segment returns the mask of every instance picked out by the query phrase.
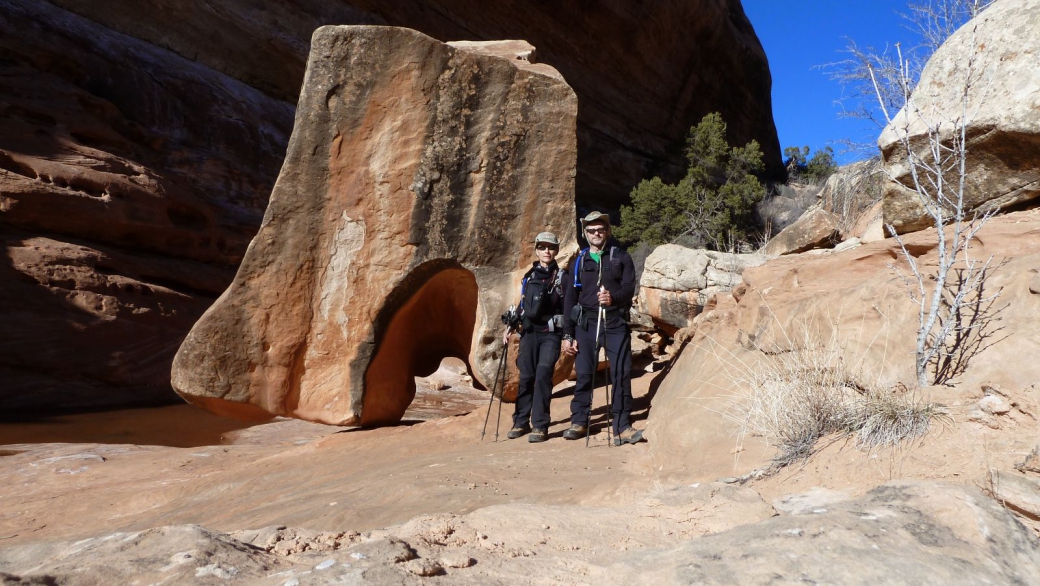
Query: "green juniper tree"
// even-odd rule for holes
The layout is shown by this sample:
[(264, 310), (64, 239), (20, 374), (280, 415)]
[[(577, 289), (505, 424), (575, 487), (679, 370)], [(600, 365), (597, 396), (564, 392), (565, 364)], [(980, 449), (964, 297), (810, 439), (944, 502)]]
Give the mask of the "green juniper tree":
[(836, 171), (837, 165), (834, 159), (833, 149), (829, 146), (817, 150), (811, 158), (808, 157), (810, 149), (807, 145), (802, 147), (788, 147), (784, 149), (785, 165), (791, 178), (817, 183), (824, 180)]
[(677, 242), (690, 246), (732, 250), (738, 242), (747, 242), (754, 225), (754, 206), (765, 196), (765, 188), (755, 175), (763, 170), (762, 153), (757, 142), (753, 141), (742, 147), (731, 147), (726, 140), (726, 125), (719, 113), (711, 113), (691, 129), (687, 141), (686, 156), (690, 166), (686, 176), (674, 185), (665, 183), (658, 177), (640, 182), (631, 193), (632, 206), (621, 207), (621, 223), (615, 233), (620, 240), (630, 243), (640, 242), (653, 246), (664, 243)]

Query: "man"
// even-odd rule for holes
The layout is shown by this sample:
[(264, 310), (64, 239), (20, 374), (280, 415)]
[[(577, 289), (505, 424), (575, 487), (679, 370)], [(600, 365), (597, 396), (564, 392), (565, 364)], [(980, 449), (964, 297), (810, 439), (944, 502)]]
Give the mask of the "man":
[(549, 412), (555, 366), (561, 351), (563, 293), (565, 278), (555, 259), (559, 251), (559, 241), (552, 232), (541, 232), (534, 240), (536, 260), (521, 282), (520, 323), (507, 326), (502, 342), (507, 343), (510, 333), (516, 328), (521, 334), (517, 364), (520, 374), (512, 428), (506, 436), (510, 439), (516, 439), (530, 432), (528, 440), (531, 444), (548, 440)]
[[(590, 416), (594, 378), (598, 363), (598, 346), (605, 346), (610, 368), (612, 395), (611, 423), (616, 445), (638, 443), (642, 438), (642, 432), (632, 427), (630, 417), (632, 408), (630, 331), (627, 320), (635, 289), (635, 270), (630, 254), (615, 245), (610, 245), (611, 229), (608, 215), (592, 211), (581, 222), (589, 247), (579, 253), (568, 279), (574, 286), (567, 288), (564, 303), (564, 334), (563, 351), (576, 357), (575, 365), (577, 380), (571, 406), (571, 426), (562, 434), (565, 439), (575, 440), (586, 436)], [(600, 307), (605, 308), (604, 319), (598, 325), (600, 337), (597, 342), (596, 333)]]

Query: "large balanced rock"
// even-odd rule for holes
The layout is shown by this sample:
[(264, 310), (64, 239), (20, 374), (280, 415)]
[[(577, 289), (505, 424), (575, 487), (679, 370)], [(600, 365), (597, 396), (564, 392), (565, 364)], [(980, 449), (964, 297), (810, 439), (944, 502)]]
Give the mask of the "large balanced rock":
[(640, 282), (637, 310), (651, 316), (656, 326), (671, 332), (692, 325), (694, 318), (699, 315), (710, 298), (718, 292), (729, 291), (741, 283), (741, 275), (745, 269), (761, 265), (766, 261), (766, 257), (756, 254), (736, 254), (697, 249), (691, 249), (667, 243), (656, 248), (646, 260)]
[(291, 130), (293, 107), (233, 78), (174, 53), (111, 30), (45, 2), (0, 0), (0, 215), (0, 371), (0, 411), (142, 404), (176, 400), (168, 381), (174, 353), (191, 325), (227, 286), (260, 220)]
[[(1036, 156), (1040, 143), (1040, 59), (1040, 0), (997, 0), (976, 18), (952, 35), (935, 53), (927, 64), (911, 98), (918, 111), (902, 110), (878, 139), (887, 173), (896, 180), (887, 184), (884, 202), (884, 219), (902, 234), (931, 225), (931, 218), (926, 218), (913, 185), (903, 140), (906, 136), (914, 151), (925, 156), (930, 148), (926, 125), (942, 125), (941, 140), (948, 143), (955, 128), (954, 122), (968, 115), (965, 207), (970, 211), (981, 206), (1005, 208), (1040, 196), (1040, 160)], [(956, 189), (958, 171), (953, 168), (947, 177), (949, 189)], [(966, 111), (962, 98), (967, 83), (971, 84)]]
[(545, 2), (482, 2), (478, 0), (418, 0), (406, 3), (374, 0), (335, 0), (259, 3), (249, 0), (225, 0), (217, 4), (203, 0), (51, 0), (56, 4), (131, 36), (153, 43), (230, 75), (277, 98), (295, 102), (302, 81), (310, 36), (316, 27), (328, 24), (377, 24), (409, 27), (443, 41), (470, 40), (525, 39), (538, 48), (538, 60), (557, 68), (572, 85), (582, 103), (578, 124), (578, 205), (584, 207), (617, 206), (626, 202), (630, 189), (643, 178), (663, 174), (677, 180), (687, 169), (682, 151), (689, 128), (710, 112), (719, 111), (727, 123), (731, 140), (741, 145), (755, 138), (762, 147), (766, 163), (774, 175), (784, 174), (770, 100), (771, 79), (766, 55), (738, 0), (660, 0), (650, 3), (610, 0), (591, 3)]
[(190, 401), (220, 412), (244, 416), (285, 415), (334, 424), (376, 424), (397, 421), (414, 396), (414, 376), (432, 373), (445, 355), (468, 359), (478, 380), (490, 387), (501, 351), (499, 315), (515, 296), (515, 285), (533, 257), (532, 235), (544, 230), (556, 231), (566, 251), (575, 248), (573, 196), (577, 99), (554, 69), (517, 59), (511, 48), (507, 58), (452, 47), (412, 30), (387, 27), (324, 27), (316, 31), (287, 156), (263, 221), (230, 288), (192, 329), (174, 360), (172, 383), (176, 391)]
[(770, 78), (764, 53), (737, 0), (722, 2), (670, 0), (645, 6), (614, 0), (593, 5), (560, 3), (480, 3), (469, 0), (421, 0), (406, 3), (363, 0), (314, 0), (258, 2), (251, 0), (0, 0), (0, 224), (6, 225), (2, 244), (18, 250), (18, 263), (0, 264), (0, 318), (7, 334), (0, 343), (0, 408), (90, 407), (177, 401), (165, 372), (191, 324), (227, 286), (260, 222), (285, 154), (313, 30), (324, 24), (376, 24), (409, 26), (443, 40), (525, 38), (536, 42), (543, 59), (568, 75), (583, 100), (578, 132), (580, 200), (587, 206), (620, 202), (643, 175), (681, 171), (684, 134), (704, 113), (721, 110), (736, 141), (758, 140), (775, 169), (781, 164), (769, 99)]

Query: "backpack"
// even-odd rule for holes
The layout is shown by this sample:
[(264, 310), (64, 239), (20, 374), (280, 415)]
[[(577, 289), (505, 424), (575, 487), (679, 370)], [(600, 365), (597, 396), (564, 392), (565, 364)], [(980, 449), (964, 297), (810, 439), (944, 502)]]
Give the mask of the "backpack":
[(560, 293), (563, 272), (558, 269), (553, 272), (546, 281), (536, 280), (530, 276), (535, 272), (533, 268), (523, 279), (521, 285), (521, 308), (526, 319), (543, 321), (552, 317), (552, 297), (554, 292)]

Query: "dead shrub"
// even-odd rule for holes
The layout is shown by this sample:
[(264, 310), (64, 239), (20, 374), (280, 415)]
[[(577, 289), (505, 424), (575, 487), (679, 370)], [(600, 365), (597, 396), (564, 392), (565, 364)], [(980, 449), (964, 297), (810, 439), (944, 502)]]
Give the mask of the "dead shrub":
[(742, 391), (730, 407), (730, 416), (740, 424), (740, 434), (762, 437), (778, 450), (772, 465), (778, 469), (814, 455), (819, 439), (834, 434), (842, 437), (855, 436), (856, 447), (869, 451), (918, 439), (926, 435), (933, 420), (947, 420), (946, 409), (941, 405), (922, 401), (916, 392), (902, 385), (891, 388), (883, 388), (846, 359), (846, 353), (835, 331), (824, 341), (821, 335), (805, 327), (795, 349), (782, 350), (757, 348), (766, 355), (736, 386)]

